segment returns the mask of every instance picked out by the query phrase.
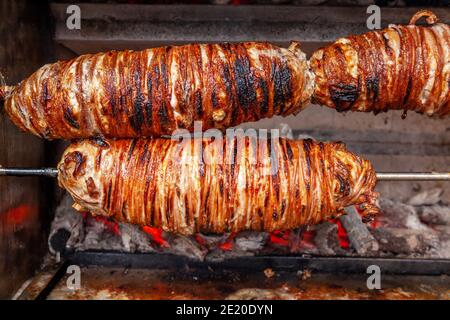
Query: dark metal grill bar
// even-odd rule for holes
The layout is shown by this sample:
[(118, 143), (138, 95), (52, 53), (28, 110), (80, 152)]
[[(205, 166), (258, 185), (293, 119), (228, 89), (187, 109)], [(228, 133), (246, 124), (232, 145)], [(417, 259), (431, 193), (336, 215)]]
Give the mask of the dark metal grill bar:
[(85, 266), (126, 266), (131, 268), (174, 269), (182, 269), (187, 267), (191, 269), (230, 269), (252, 271), (262, 270), (269, 268), (286, 271), (308, 269), (315, 272), (344, 273), (366, 273), (369, 265), (378, 265), (385, 274), (429, 275), (437, 275), (450, 274), (450, 259), (444, 259), (386, 258), (352, 257), (296, 256), (261, 256), (233, 258), (218, 262), (205, 262), (194, 261), (184, 257), (168, 254), (133, 254), (109, 251), (88, 251), (80, 252), (76, 251), (64, 254), (70, 263)]

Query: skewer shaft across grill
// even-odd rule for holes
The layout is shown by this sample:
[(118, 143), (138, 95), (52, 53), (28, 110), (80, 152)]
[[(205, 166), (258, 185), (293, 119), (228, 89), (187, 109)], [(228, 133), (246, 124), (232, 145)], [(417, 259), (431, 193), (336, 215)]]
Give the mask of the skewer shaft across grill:
[[(377, 174), (377, 179), (380, 181), (450, 181), (450, 172), (382, 172)], [(57, 177), (58, 173), (57, 168), (0, 168), (0, 176), (8, 176), (23, 177), (32, 176)]]
[(37, 176), (50, 177), (55, 178), (58, 174), (58, 170), (55, 168), (0, 168), (0, 176), (11, 176), (20, 177)]

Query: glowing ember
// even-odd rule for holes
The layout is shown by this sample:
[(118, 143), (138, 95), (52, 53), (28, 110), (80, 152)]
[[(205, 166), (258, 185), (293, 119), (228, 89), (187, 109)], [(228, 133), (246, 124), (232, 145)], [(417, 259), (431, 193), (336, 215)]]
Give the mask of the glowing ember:
[(141, 229), (152, 237), (152, 241), (162, 247), (170, 247), (170, 246), (167, 241), (163, 238), (162, 234), (163, 230), (159, 228), (156, 228), (147, 226), (143, 226)]
[(379, 227), (380, 226), (380, 222), (378, 218), (378, 217), (379, 216), (375, 217), (374, 218), (370, 223), (369, 221), (368, 226), (374, 229)]
[(349, 247), (349, 241), (346, 230), (345, 229), (342, 225), (339, 219), (334, 219), (330, 221), (336, 224), (338, 228), (337, 235), (341, 248), (346, 249), (350, 248)]
[(35, 216), (37, 213), (37, 208), (33, 206), (23, 204), (16, 207), (10, 209), (5, 212), (0, 214), (0, 217), (5, 221), (7, 225), (20, 225), (22, 224), (28, 220), (30, 220), (30, 217)]
[(279, 230), (272, 232), (270, 235), (270, 242), (277, 245), (282, 246), (289, 246), (289, 239), (290, 231), (277, 231)]
[(229, 236), (225, 241), (218, 246), (221, 250), (228, 251), (232, 250), (234, 245), (233, 246), (233, 241), (236, 235), (236, 233), (232, 232)]
[(106, 230), (114, 234), (119, 236), (120, 234), (120, 228), (118, 222), (107, 217), (101, 216), (95, 216), (90, 213), (90, 212), (84, 211), (86, 212), (81, 212), (83, 219), (89, 223), (89, 219), (93, 219), (95, 221), (100, 223), (104, 226)]
[(119, 226), (117, 222), (109, 219), (105, 217), (99, 216), (92, 216), (92, 217), (94, 220), (103, 224), (107, 230), (115, 234), (116, 235), (120, 235), (120, 230)]
[(314, 242), (315, 235), (316, 235), (315, 231), (311, 231), (305, 230), (302, 233), (301, 240), (302, 238), (300, 246), (302, 248), (315, 248), (316, 246)]
[(198, 241), (196, 242), (203, 246), (206, 246), (206, 242), (202, 237), (200, 234), (196, 234), (195, 236), (195, 240)]

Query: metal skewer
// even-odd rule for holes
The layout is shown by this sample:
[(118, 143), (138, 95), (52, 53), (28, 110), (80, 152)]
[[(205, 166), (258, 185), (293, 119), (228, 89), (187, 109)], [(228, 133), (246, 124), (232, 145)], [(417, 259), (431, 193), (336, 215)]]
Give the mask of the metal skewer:
[[(450, 181), (450, 172), (381, 172), (376, 174), (379, 181)], [(58, 170), (55, 168), (0, 168), (0, 176), (13, 176), (17, 177), (36, 176), (50, 177), (55, 178), (58, 174)]]
[(376, 173), (378, 181), (450, 181), (450, 172), (402, 172), (404, 173), (396, 172), (387, 172), (383, 173)]
[(18, 177), (37, 176), (50, 177), (55, 178), (58, 174), (58, 170), (55, 168), (4, 168), (0, 167), (0, 176), (13, 176)]

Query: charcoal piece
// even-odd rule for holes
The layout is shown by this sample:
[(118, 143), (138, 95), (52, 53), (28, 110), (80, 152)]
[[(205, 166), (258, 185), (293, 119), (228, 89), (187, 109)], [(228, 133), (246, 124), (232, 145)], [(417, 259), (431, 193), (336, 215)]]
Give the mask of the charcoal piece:
[(201, 244), (210, 250), (216, 247), (220, 244), (227, 240), (230, 235), (229, 233), (226, 233), (222, 234), (198, 234), (196, 237)]
[(380, 199), (379, 204), (382, 212), (377, 218), (380, 225), (384, 227), (397, 228), (413, 229), (414, 230), (429, 231), (429, 228), (420, 221), (417, 211), (418, 211), (418, 208), (411, 205), (404, 204), (400, 202), (394, 201), (387, 199)]
[(427, 190), (426, 190), (415, 195), (408, 200), (408, 204), (416, 206), (429, 205), (433, 205), (438, 204), (441, 200), (441, 196), (443, 192), (443, 189), (439, 188), (435, 188)]
[(315, 227), (313, 226), (308, 227), (310, 228), (300, 228), (292, 230), (289, 234), (289, 245), (290, 251), (291, 253), (300, 254), (318, 254), (318, 250), (316, 246), (311, 244), (304, 240), (305, 232), (310, 231)]
[(79, 251), (94, 250), (120, 251), (124, 251), (121, 235), (117, 234), (112, 231), (104, 224), (103, 220), (96, 220), (93, 216), (87, 215), (85, 223), (85, 235), (84, 240), (76, 244), (75, 249)]
[(50, 250), (53, 254), (57, 252), (61, 253), (65, 251), (66, 249), (67, 242), (72, 234), (67, 229), (61, 228), (60, 229), (56, 229), (56, 231), (53, 231), (51, 235), (48, 240), (48, 242)]
[(176, 255), (185, 256), (193, 260), (202, 261), (204, 260), (208, 250), (200, 245), (194, 238), (187, 236), (178, 235), (174, 234), (167, 234), (166, 240), (170, 246), (168, 248), (164, 248), (163, 252), (167, 253), (171, 253)]
[(334, 248), (337, 246), (330, 246), (330, 240), (334, 238), (336, 242), (337, 241), (336, 237), (337, 233), (337, 225), (327, 222), (319, 224), (316, 228), (316, 234), (314, 239), (314, 243), (315, 243), (321, 255), (331, 256), (336, 254)]
[(238, 233), (234, 239), (235, 248), (239, 250), (255, 252), (261, 250), (265, 245), (269, 237), (268, 233), (262, 232), (245, 231)]
[(140, 226), (138, 226), (126, 223), (119, 223), (121, 239), (122, 239), (123, 250), (127, 252), (139, 252), (144, 253), (153, 252), (157, 251), (151, 246), (151, 236), (146, 233), (142, 230)]
[(433, 253), (432, 257), (447, 259), (450, 259), (450, 225), (436, 225), (434, 229), (435, 229), (438, 235), (439, 239), (439, 245)]
[(361, 217), (353, 206), (345, 209), (347, 214), (342, 216), (339, 218), (341, 222), (347, 233), (348, 238), (351, 245), (356, 251), (359, 255), (367, 255), (372, 254), (379, 250), (379, 246), (376, 240), (369, 231), (366, 225), (362, 221)]
[(78, 212), (72, 208), (73, 201), (69, 194), (65, 194), (62, 199), (55, 212), (55, 216), (52, 222), (48, 240), (49, 251), (53, 254), (60, 253), (67, 249), (72, 249), (78, 243), (83, 240), (85, 235), (84, 230), (83, 216)]
[(450, 225), (450, 206), (434, 205), (432, 206), (426, 206), (422, 208), (423, 209), (419, 211), (419, 216), (420, 220), (428, 224), (439, 225)]
[(436, 225), (433, 229), (437, 231), (440, 238), (441, 239), (446, 240), (450, 240), (450, 225)]
[(380, 250), (397, 254), (404, 254), (408, 255), (415, 254), (425, 254), (429, 249), (439, 247), (439, 240), (435, 233), (425, 233), (421, 231), (408, 229), (379, 227), (379, 228), (370, 230), (372, 234), (378, 242)]

